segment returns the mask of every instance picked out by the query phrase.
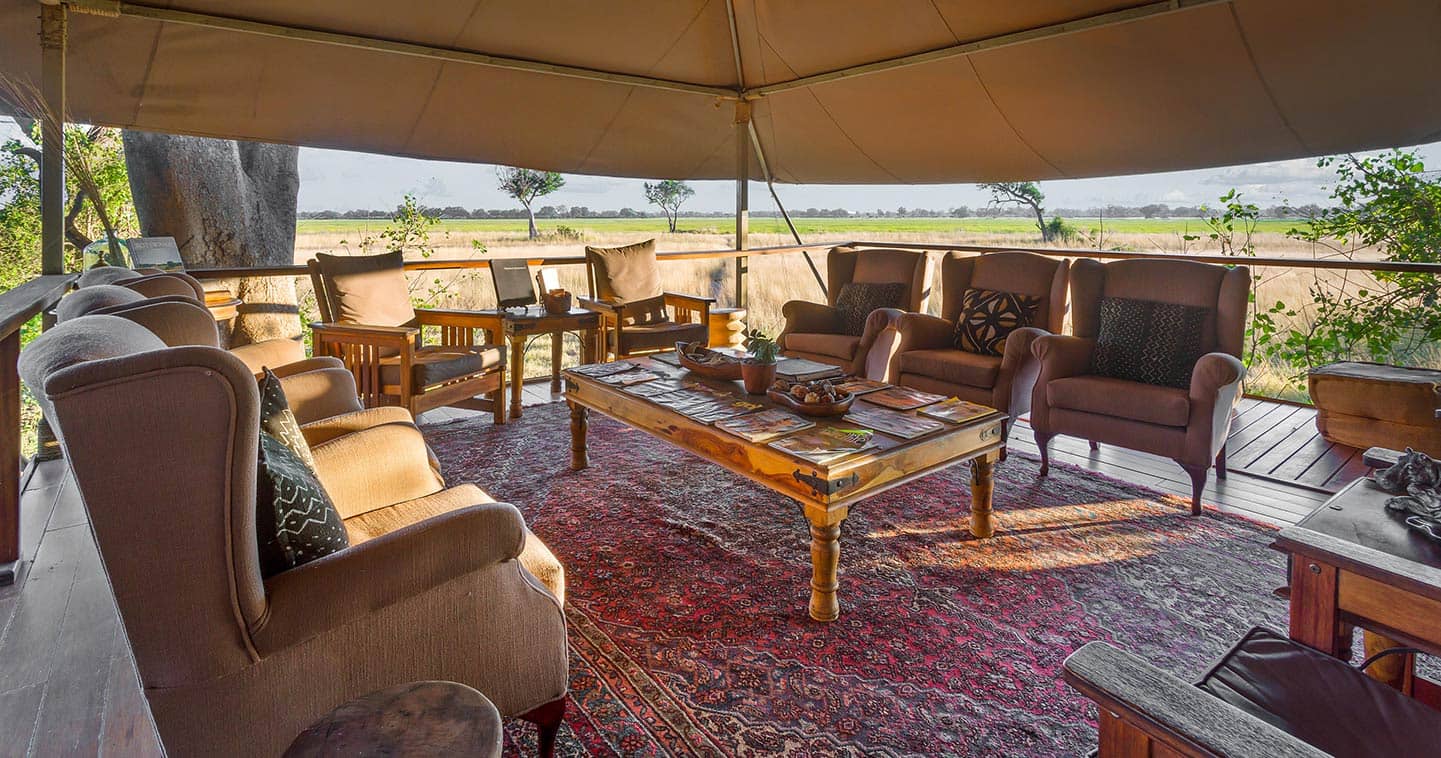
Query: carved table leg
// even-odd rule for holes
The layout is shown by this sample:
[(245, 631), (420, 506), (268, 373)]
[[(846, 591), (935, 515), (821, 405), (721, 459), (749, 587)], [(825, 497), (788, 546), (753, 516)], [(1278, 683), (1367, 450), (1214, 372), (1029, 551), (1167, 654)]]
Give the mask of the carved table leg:
[(562, 350), (564, 331), (551, 332), (551, 386), (550, 390), (552, 395), (559, 394), (561, 390), (561, 367), (563, 354)]
[(971, 473), (971, 534), (977, 538), (989, 538), (994, 534), (993, 515), (993, 479), (994, 467), (999, 457), (999, 452), (988, 452), (972, 460)]
[(571, 453), (571, 468), (576, 471), (588, 468), (587, 434), (588, 430), (588, 409), (584, 406), (571, 401), (570, 407)]
[(812, 590), (809, 608), (810, 615), (814, 620), (826, 622), (837, 620), (839, 613), (839, 603), (837, 597), (840, 523), (821, 525), (813, 523), (810, 526), (811, 540), (811, 556), (813, 567)]
[(522, 415), (522, 400), (525, 371), (524, 366), (524, 348), (525, 340), (523, 336), (513, 335), (511, 341), (510, 373), (511, 379), (511, 418), (520, 419)]

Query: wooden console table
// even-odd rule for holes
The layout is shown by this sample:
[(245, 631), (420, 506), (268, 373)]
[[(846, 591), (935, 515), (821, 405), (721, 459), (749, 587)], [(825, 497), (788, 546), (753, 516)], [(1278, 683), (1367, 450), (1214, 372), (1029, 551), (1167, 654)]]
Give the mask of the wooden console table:
[(568, 313), (551, 314), (538, 305), (522, 309), (501, 310), (497, 309), (474, 311), (478, 327), (488, 332), (496, 344), (509, 346), (508, 368), (511, 400), (510, 418), (521, 419), (524, 376), (524, 354), (527, 337), (543, 334), (551, 334), (551, 390), (552, 394), (561, 392), (562, 335), (566, 332), (575, 331), (582, 332), (582, 364), (594, 361), (595, 333), (599, 326), (599, 313), (580, 308), (572, 308)]
[[(1389, 646), (1391, 640), (1441, 655), (1441, 545), (1406, 527), (1403, 516), (1386, 511), (1383, 504), (1389, 496), (1368, 479), (1358, 479), (1291, 528), (1282, 529), (1272, 546), (1289, 554), (1290, 637), (1340, 658), (1350, 657), (1351, 627), (1360, 627), (1373, 637), (1367, 647)], [(1441, 687), (1415, 675), (1409, 660), (1390, 683), (1433, 705), (1441, 705)]]

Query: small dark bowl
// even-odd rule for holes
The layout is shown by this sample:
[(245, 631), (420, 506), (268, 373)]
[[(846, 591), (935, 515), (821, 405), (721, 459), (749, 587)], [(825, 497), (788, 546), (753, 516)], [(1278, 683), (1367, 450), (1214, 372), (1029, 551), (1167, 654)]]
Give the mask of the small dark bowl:
[(829, 403), (805, 403), (788, 394), (772, 389), (767, 392), (767, 397), (778, 404), (803, 415), (818, 417), (832, 417), (844, 415), (851, 407), (855, 399), (855, 394), (848, 394), (836, 401)]

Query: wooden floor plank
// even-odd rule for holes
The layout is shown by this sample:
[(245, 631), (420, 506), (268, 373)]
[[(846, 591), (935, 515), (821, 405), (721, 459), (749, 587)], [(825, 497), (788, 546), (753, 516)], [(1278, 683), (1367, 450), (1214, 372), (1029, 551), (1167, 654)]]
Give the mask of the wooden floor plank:
[(29, 754), (44, 691), (44, 683), (30, 685), (0, 694), (0, 756), (23, 756)]
[(89, 533), (82, 528), (47, 531), (24, 585), (14, 615), (0, 643), (0, 693), (48, 681), (56, 661), (62, 627), (84, 553), (80, 538), (89, 539)]
[(1283, 479), (1290, 478), (1279, 472), (1292, 458), (1300, 459), (1300, 472), (1304, 471), (1307, 463), (1315, 458), (1329, 444), (1321, 437), (1312, 424), (1308, 423), (1293, 427), (1285, 437), (1279, 440), (1264, 454), (1252, 460), (1241, 468)]
[(160, 758), (164, 753), (157, 738), (155, 728), (138, 681), (135, 664), (122, 628), (117, 632), (112, 649), (101, 727), (101, 755), (129, 758)]
[(1229, 437), (1227, 445), (1228, 459), (1235, 467), (1244, 469), (1250, 467), (1251, 463), (1268, 453), (1273, 447), (1291, 434), (1294, 429), (1306, 423), (1304, 419), (1296, 421), (1291, 420), (1298, 415), (1300, 408), (1281, 406), (1281, 413), (1267, 415), (1265, 423), (1260, 423)]

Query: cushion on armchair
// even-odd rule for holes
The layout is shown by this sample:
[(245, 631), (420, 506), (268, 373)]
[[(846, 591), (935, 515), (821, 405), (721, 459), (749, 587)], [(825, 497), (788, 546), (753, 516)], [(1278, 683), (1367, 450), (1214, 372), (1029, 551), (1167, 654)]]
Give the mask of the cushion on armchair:
[(1091, 374), (1166, 387), (1188, 388), (1196, 361), (1204, 354), (1202, 331), (1210, 312), (1209, 308), (1126, 298), (1102, 297), (1098, 304), (1098, 328), (1091, 364)]
[(261, 397), (257, 490), (256, 531), (262, 577), (268, 577), (348, 547), (349, 541), (339, 513), (315, 473), (312, 453), (287, 402), (279, 380), (267, 368), (260, 383)]
[(853, 282), (844, 284), (836, 299), (835, 307), (838, 312), (841, 329), (847, 335), (860, 336), (864, 333), (865, 325), (870, 314), (875, 310), (883, 308), (904, 308), (910, 285), (906, 283), (862, 283)]
[(595, 281), (595, 298), (603, 301), (627, 303), (653, 298), (662, 295), (661, 279), (656, 257), (654, 239), (622, 247), (606, 248), (586, 246), (585, 253)]
[(397, 252), (378, 255), (356, 256), (317, 254), (315, 260), (330, 296), (335, 320), (342, 323), (376, 326), (399, 326), (407, 324), (416, 317), (410, 298), (409, 285), (404, 272), (403, 254)]
[(963, 294), (961, 312), (957, 319), (954, 343), (956, 348), (967, 352), (995, 356), (1003, 356), (1006, 341), (1010, 334), (1018, 329), (1033, 325), (1042, 297), (977, 288), (968, 288)]

